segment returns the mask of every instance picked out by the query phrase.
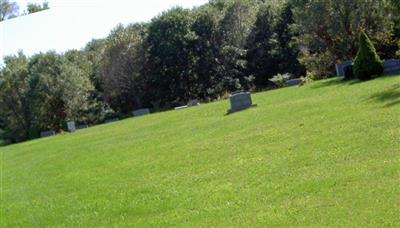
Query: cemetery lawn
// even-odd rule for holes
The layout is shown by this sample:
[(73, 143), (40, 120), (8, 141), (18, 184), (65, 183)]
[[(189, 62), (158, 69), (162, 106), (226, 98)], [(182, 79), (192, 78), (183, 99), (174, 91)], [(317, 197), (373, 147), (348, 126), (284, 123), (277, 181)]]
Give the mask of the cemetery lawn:
[(94, 127), (76, 132), (0, 148), (1, 162), (1, 227), (69, 227), (206, 226), (245, 226), (264, 226), (363, 227), (400, 226), (400, 76), (390, 76), (364, 82), (353, 81), (343, 82), (333, 79), (308, 84), (302, 87), (294, 87), (254, 94), (253, 101), (259, 106), (232, 115), (224, 116), (229, 104), (226, 100), (177, 111), (169, 111)]

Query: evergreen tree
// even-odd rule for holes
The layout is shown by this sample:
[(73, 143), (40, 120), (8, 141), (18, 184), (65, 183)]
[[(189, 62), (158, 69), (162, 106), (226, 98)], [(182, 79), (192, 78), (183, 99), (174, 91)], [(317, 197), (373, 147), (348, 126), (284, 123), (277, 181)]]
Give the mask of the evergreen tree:
[(278, 69), (277, 64), (277, 59), (273, 55), (273, 50), (276, 48), (274, 43), (271, 40), (274, 34), (272, 26), (273, 20), (270, 8), (264, 5), (259, 11), (257, 15), (256, 21), (252, 30), (248, 38), (246, 47), (247, 49), (246, 59), (247, 61), (247, 73), (254, 77), (254, 84), (258, 87), (264, 87), (272, 84), (267, 80), (277, 73)]
[(290, 29), (290, 25), (294, 24), (294, 21), (292, 9), (292, 6), (289, 2), (282, 11), (277, 23), (275, 27), (275, 31), (276, 37), (279, 47), (277, 54), (279, 65), (279, 73), (290, 73), (297, 76), (305, 73), (305, 67), (300, 64), (297, 58), (298, 56), (298, 51), (291, 44), (294, 35)]
[(357, 56), (355, 60), (354, 67), (354, 75), (361, 80), (369, 80), (372, 76), (381, 74), (383, 72), (383, 68), (382, 61), (376, 52), (375, 48), (373, 44), (365, 32), (361, 32), (359, 36), (359, 48)]

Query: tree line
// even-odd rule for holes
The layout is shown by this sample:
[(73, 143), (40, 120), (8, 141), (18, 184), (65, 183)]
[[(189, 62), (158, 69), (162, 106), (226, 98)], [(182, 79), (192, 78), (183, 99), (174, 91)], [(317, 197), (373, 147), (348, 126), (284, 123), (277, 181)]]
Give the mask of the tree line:
[(30, 14), (49, 9), (50, 8), (48, 2), (46, 2), (46, 1), (41, 4), (33, 3), (28, 3), (27, 5), (27, 9), (23, 13), (19, 13), (19, 8), (18, 3), (7, 0), (0, 0), (0, 22), (5, 20), (14, 18), (16, 17)]
[(263, 90), (276, 86), (269, 79), (280, 73), (288, 73), (295, 77), (305, 76), (313, 80), (328, 77), (334, 74), (334, 66), (337, 62), (354, 58), (357, 51), (357, 38), (360, 31), (365, 31), (374, 43), (381, 58), (395, 58), (400, 44), (399, 9), (397, 0), (286, 0), (211, 0), (206, 4), (190, 10), (176, 7), (162, 13), (149, 22), (116, 26), (106, 38), (93, 40), (80, 50), (71, 50), (61, 54), (51, 51), (27, 57), (22, 52), (4, 58), (4, 65), (0, 70), (0, 137), (9, 142), (17, 142), (38, 137), (40, 131), (51, 129), (60, 132), (66, 128), (65, 123), (70, 120), (80, 123), (91, 124), (101, 123), (108, 118), (129, 116), (134, 109), (150, 108), (154, 111), (166, 110), (195, 98), (206, 102), (218, 99), (235, 90)]

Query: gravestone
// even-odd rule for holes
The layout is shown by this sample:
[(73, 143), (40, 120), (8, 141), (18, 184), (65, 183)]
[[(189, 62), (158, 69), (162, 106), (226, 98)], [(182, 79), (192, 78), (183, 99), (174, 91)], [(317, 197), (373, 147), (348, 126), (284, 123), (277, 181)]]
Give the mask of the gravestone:
[(71, 133), (76, 131), (75, 121), (74, 123), (74, 121), (71, 121), (67, 122), (67, 127), (69, 132), (71, 132)]
[(43, 137), (47, 137), (54, 136), (55, 135), (55, 131), (51, 131), (53, 130), (49, 131), (44, 131), (40, 133), (40, 135), (43, 139)]
[(345, 77), (343, 76), (345, 76), (344, 69), (345, 67), (353, 65), (352, 61), (343, 61), (345, 62), (341, 62), (335, 65), (336, 69), (337, 76)]
[(351, 64), (350, 66), (346, 66), (344, 69), (344, 79), (346, 80), (350, 80), (354, 78), (353, 66)]
[(230, 95), (229, 99), (230, 101), (230, 109), (226, 112), (228, 112), (228, 114), (243, 110), (249, 108), (253, 106), (250, 92), (238, 91)]
[(302, 80), (298, 78), (296, 79), (292, 79), (287, 81), (287, 86), (291, 87), (289, 86), (294, 86), (302, 84)]
[(76, 128), (76, 130), (80, 130), (83, 129), (88, 128), (88, 125), (86, 124), (80, 124), (82, 125), (77, 125)]
[(179, 110), (184, 109), (189, 107), (186, 105), (184, 106), (175, 107), (174, 110)]
[(133, 111), (133, 116), (138, 117), (136, 116), (141, 116), (145, 115), (150, 114), (150, 110), (146, 108), (145, 109), (141, 109)]
[(114, 122), (119, 121), (119, 118), (111, 118), (113, 119), (109, 119), (104, 122), (107, 123), (105, 124)]
[(393, 74), (400, 73), (400, 60), (398, 59), (390, 59), (388, 60), (384, 60), (383, 62), (384, 72), (382, 73), (387, 74)]
[(200, 103), (198, 99), (191, 99), (190, 101), (189, 99), (188, 106), (196, 106), (200, 105)]

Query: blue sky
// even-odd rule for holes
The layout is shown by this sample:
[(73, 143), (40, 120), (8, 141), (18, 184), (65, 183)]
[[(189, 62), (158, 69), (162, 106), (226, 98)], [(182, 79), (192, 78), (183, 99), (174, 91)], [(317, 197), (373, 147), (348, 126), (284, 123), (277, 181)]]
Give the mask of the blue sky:
[[(0, 23), (0, 64), (2, 64), (2, 59), (5, 55), (16, 54), (20, 49), (29, 56), (36, 53), (51, 50), (55, 50), (58, 52), (63, 52), (70, 49), (80, 49), (89, 41), (94, 38), (102, 38), (108, 35), (111, 29), (119, 23), (127, 24), (134, 22), (144, 22), (149, 20), (163, 11), (175, 6), (180, 6), (189, 8), (206, 3), (209, 0), (103, 0), (48, 0), (51, 9), (49, 10), (5, 21)], [(28, 2), (37, 3), (42, 3), (42, 0), (16, 0), (20, 8), (20, 12), (24, 11)]]

